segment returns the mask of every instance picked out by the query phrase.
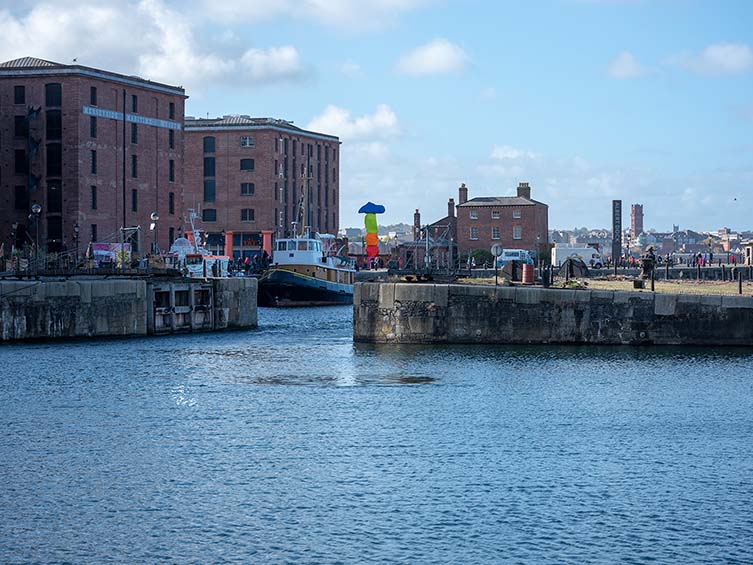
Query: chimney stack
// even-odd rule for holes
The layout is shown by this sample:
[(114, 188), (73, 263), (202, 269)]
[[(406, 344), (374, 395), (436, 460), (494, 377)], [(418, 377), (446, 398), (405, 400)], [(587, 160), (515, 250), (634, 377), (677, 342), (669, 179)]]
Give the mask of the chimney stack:
[(414, 215), (413, 233), (413, 237), (414, 241), (418, 240), (420, 232), (421, 226), (421, 218), (420, 214), (419, 209), (416, 209)]
[(517, 189), (517, 196), (522, 198), (531, 199), (531, 190), (528, 182), (519, 182)]
[(461, 183), (461, 185), (459, 188), (459, 198), (458, 205), (461, 205), (468, 201), (468, 189), (465, 184), (466, 183)]
[(455, 215), (455, 205), (454, 200), (453, 198), (449, 198), (448, 203), (448, 216), (450, 217), (454, 217)]

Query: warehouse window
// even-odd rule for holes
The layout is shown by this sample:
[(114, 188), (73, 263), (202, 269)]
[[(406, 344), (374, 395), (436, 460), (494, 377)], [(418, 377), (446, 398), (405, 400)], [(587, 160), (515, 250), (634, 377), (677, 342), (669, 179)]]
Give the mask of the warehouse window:
[(241, 209), (241, 221), (244, 222), (253, 222), (255, 219), (255, 213), (254, 209)]
[(517, 210), (513, 210), (513, 218), (516, 219), (520, 219), (522, 216), (521, 210), (519, 209), (515, 209)]
[(90, 88), (90, 105), (95, 106), (97, 105), (97, 88), (93, 86), (91, 87)]
[(252, 159), (241, 159), (240, 164), (240, 170), (251, 171), (255, 170), (254, 169), (254, 160)]
[(492, 234), (491, 236), (493, 240), (499, 240), (500, 238), (500, 228), (498, 227), (492, 227)]
[(216, 209), (206, 209), (202, 211), (202, 221), (207, 222), (213, 222), (217, 220), (217, 213)]
[(14, 104), (25, 104), (25, 86), (19, 85), (14, 87)]
[(241, 195), (245, 196), (249, 196), (254, 195), (255, 191), (255, 187), (254, 183), (241, 183)]
[(51, 107), (60, 107), (62, 102), (62, 89), (61, 84), (57, 83), (50, 83), (45, 85), (45, 102), (46, 106)]
[(478, 229), (477, 227), (473, 227), (471, 228), (470, 229), (470, 239), (473, 240), (478, 240)]
[(215, 137), (208, 136), (203, 138), (203, 149), (204, 153), (214, 153), (216, 150), (216, 142)]
[(522, 227), (520, 226), (514, 226), (513, 229), (513, 239), (518, 240), (522, 239)]
[(474, 220), (478, 219), (478, 212), (474, 210), (470, 211), (469, 212), (469, 218), (473, 220)]

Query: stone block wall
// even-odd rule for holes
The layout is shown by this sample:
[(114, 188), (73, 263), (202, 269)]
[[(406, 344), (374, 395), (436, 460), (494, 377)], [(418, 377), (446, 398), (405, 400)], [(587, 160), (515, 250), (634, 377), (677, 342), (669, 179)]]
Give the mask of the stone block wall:
[(108, 336), (132, 336), (147, 335), (147, 283), (142, 280), (89, 280), (69, 281), (0, 281), (0, 340), (39, 339)]
[(354, 298), (354, 340), (360, 342), (389, 343), (481, 343), (500, 344), (573, 343), (651, 345), (753, 345), (753, 296), (716, 296), (655, 294), (648, 292), (630, 292), (546, 289), (533, 287), (499, 287), (472, 285), (385, 283), (357, 283)]

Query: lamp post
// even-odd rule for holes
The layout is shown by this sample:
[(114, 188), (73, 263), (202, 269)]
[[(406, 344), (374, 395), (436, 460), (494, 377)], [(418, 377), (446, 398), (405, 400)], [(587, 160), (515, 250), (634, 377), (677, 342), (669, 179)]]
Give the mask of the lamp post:
[(74, 233), (75, 258), (74, 269), (78, 267), (79, 255), (78, 250), (79, 244), (80, 230), (80, 226), (77, 221), (73, 227)]
[(159, 216), (157, 212), (152, 212), (150, 216), (151, 222), (150, 227), (150, 231), (152, 231), (153, 235), (152, 249), (152, 253), (157, 253), (157, 223), (159, 219)]
[(37, 203), (34, 203), (31, 208), (32, 213), (28, 218), (35, 223), (35, 252), (34, 257), (35, 273), (38, 272), (39, 248), (39, 217), (41, 213), (42, 209), (41, 205)]

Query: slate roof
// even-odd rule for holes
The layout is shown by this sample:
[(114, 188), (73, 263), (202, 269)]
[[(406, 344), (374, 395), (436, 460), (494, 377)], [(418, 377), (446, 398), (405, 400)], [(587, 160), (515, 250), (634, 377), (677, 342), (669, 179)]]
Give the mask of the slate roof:
[(285, 129), (303, 135), (312, 134), (329, 138), (335, 141), (340, 140), (337, 136), (308, 131), (297, 126), (291, 121), (267, 117), (252, 117), (248, 115), (226, 115), (226, 116), (215, 118), (196, 118), (187, 116), (185, 120), (185, 130), (188, 131), (195, 129), (205, 130), (215, 128), (219, 129), (226, 128), (233, 128), (237, 129), (246, 126), (250, 128), (258, 128), (269, 127)]
[(460, 204), (456, 207), (474, 207), (485, 206), (489, 207), (508, 206), (532, 206), (538, 204), (547, 205), (531, 199), (515, 196), (511, 196), (509, 197), (477, 197), (469, 200), (462, 204)]
[(80, 74), (99, 77), (127, 84), (133, 84), (173, 94), (184, 95), (184, 89), (178, 86), (174, 86), (150, 80), (137, 76), (120, 74), (115, 72), (81, 65), (74, 61), (70, 64), (55, 62), (33, 57), (24, 57), (0, 63), (0, 72), (5, 76), (17, 74), (32, 75), (36, 72), (43, 74)]
[(0, 68), (30, 68), (53, 67), (65, 66), (61, 64), (33, 57), (24, 57), (13, 60), (0, 63)]

